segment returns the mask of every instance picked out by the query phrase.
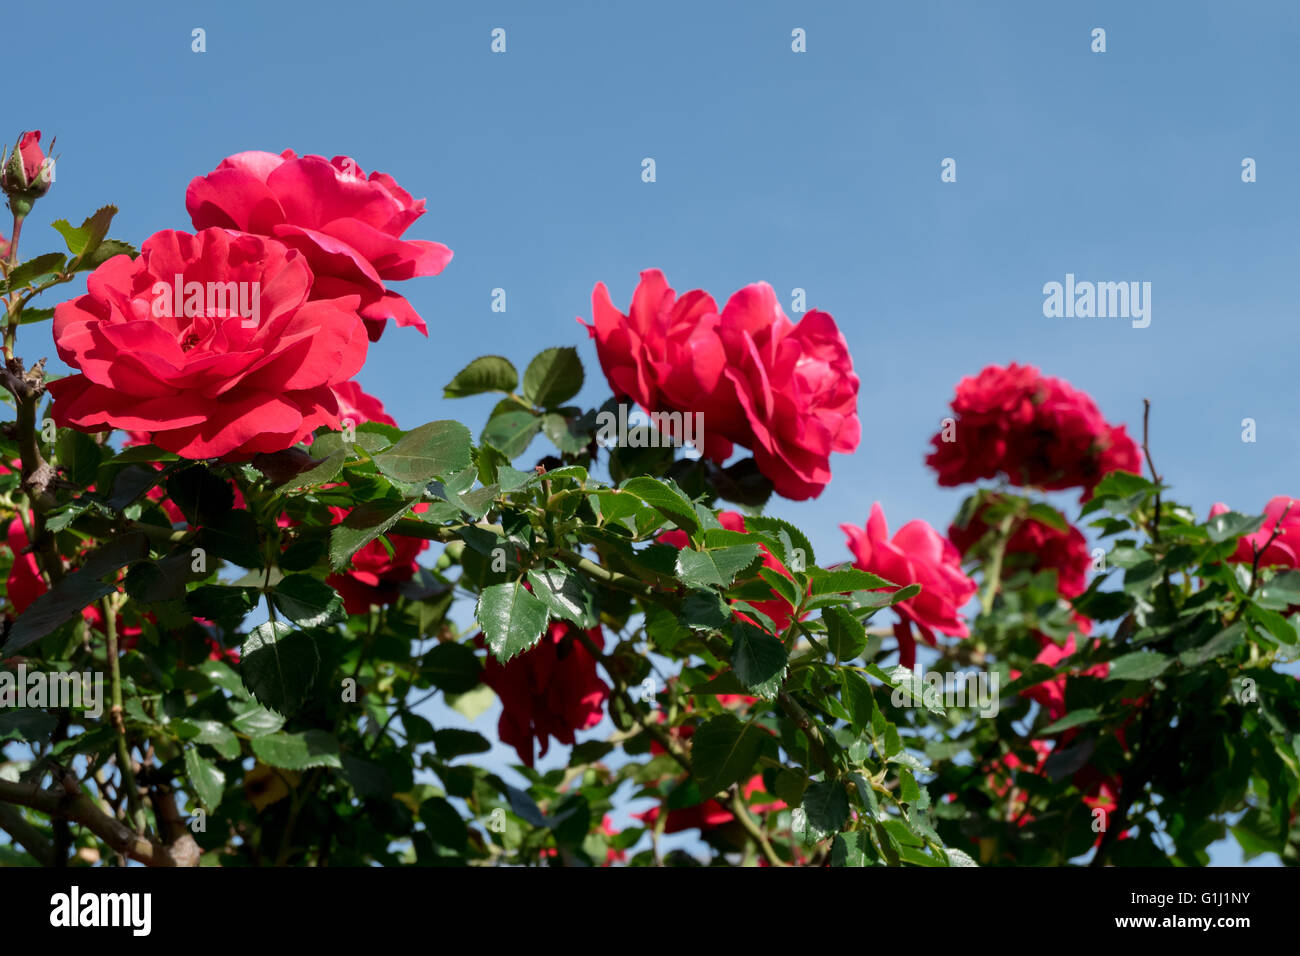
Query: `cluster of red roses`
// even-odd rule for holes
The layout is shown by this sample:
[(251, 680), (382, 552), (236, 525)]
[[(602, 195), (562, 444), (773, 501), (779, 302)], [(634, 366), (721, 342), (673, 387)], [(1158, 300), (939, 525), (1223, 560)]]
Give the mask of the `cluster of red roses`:
[(88, 277), (87, 294), (55, 308), (54, 337), (59, 356), (79, 373), (49, 384), (55, 423), (84, 430), (125, 429), (148, 433), (153, 444), (187, 458), (238, 460), (291, 447), (323, 425), (337, 428), (343, 413), (338, 392), (363, 367), (369, 341), (379, 339), (387, 319), (428, 332), (407, 299), (389, 289), (387, 282), (440, 273), (453, 254), (441, 243), (400, 237), (426, 209), (386, 174), (364, 172), (349, 157), (298, 156), (288, 149), (281, 155), (249, 151), (226, 158), (212, 173), (191, 181), (185, 201), (197, 233), (164, 230), (146, 240), (137, 259), (122, 254), (105, 262)]
[(1013, 485), (1051, 490), (1080, 487), (1087, 497), (1103, 475), (1113, 470), (1140, 472), (1140, 453), (1124, 427), (1107, 425), (1092, 398), (1061, 380), (1040, 374), (1037, 368), (1012, 363), (1005, 367), (991, 366), (959, 383), (951, 407), (956, 417), (932, 439), (934, 449), (926, 461), (938, 474), (941, 486), (953, 486), (1003, 475)]
[(771, 286), (760, 281), (733, 294), (720, 312), (710, 294), (696, 289), (678, 297), (659, 270), (643, 271), (627, 315), (614, 308), (604, 283), (596, 284), (592, 297), (593, 321), (587, 329), (596, 342), (598, 358), (617, 399), (636, 402), (648, 413), (704, 414), (703, 455), (721, 464), (738, 444), (753, 451), (756, 466), (782, 496), (798, 501), (818, 496), (830, 480), (829, 454), (854, 452), (861, 438), (856, 402), (859, 384), (845, 340), (829, 313), (813, 310), (795, 324), (786, 317)]

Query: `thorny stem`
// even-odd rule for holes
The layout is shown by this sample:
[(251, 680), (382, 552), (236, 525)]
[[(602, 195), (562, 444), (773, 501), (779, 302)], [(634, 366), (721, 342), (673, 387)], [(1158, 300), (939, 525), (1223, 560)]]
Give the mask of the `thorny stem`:
[(117, 736), (117, 751), (123, 787), (126, 793), (131, 819), (137, 833), (143, 835), (146, 828), (145, 814), (140, 803), (138, 785), (136, 780), (125, 727), (116, 621), (116, 604), (111, 597), (105, 597), (102, 602), (107, 638), (107, 654), (110, 672), (110, 688), (111, 698), (110, 717)]

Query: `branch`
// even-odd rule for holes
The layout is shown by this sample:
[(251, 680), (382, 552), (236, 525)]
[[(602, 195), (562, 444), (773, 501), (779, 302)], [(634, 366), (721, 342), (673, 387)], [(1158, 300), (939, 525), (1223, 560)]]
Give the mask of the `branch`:
[(136, 834), (121, 822), (103, 813), (91, 797), (80, 790), (73, 777), (68, 779), (71, 789), (59, 788), (42, 791), (36, 783), (16, 783), (0, 778), (0, 802), (24, 806), (55, 818), (67, 820), (85, 827), (106, 843), (115, 852), (148, 866), (168, 867), (197, 865), (197, 855), (192, 862), (187, 862), (181, 846), (166, 846)]

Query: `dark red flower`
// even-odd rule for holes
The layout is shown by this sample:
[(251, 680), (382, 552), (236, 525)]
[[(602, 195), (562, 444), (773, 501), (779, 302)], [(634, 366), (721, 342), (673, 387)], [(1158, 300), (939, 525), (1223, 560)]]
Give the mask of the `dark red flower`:
[[(514, 747), (523, 762), (530, 767), (534, 766), (536, 743), (540, 743), (539, 757), (548, 753), (551, 736), (564, 745), (575, 744), (575, 731), (586, 729), (600, 722), (611, 689), (597, 675), (596, 660), (577, 635), (580, 631), (569, 622), (553, 621), (536, 645), (502, 665), (489, 653), (484, 666), (483, 681), (496, 692), (504, 707), (498, 725), (498, 733), (502, 742)], [(604, 638), (599, 627), (586, 632), (596, 646), (603, 646)]]
[[(342, 597), (348, 614), (364, 614), (374, 605), (392, 604), (400, 595), (400, 585), (411, 579), (418, 569), (417, 558), (430, 544), (429, 540), (395, 534), (388, 537), (393, 553), (385, 547), (383, 540), (376, 538), (357, 551), (353, 556), (349, 568), (343, 572), (328, 576), (326, 580)], [(329, 510), (336, 524), (340, 523), (350, 511), (346, 508), (330, 506)], [(419, 514), (428, 507), (418, 503), (412, 511)]]
[(1012, 363), (1006, 367), (991, 366), (959, 383), (951, 405), (955, 421), (932, 438), (933, 450), (926, 462), (937, 471), (940, 485), (953, 486), (1003, 475), (1014, 485), (1053, 490), (1081, 487), (1086, 498), (1104, 474), (1118, 469), (1138, 473), (1141, 466), (1140, 453), (1123, 426), (1114, 427), (1105, 422), (1092, 398), (1062, 380), (1041, 375), (1037, 368)]
[[(1087, 575), (1092, 561), (1085, 537), (1077, 528), (1070, 526), (1061, 530), (1029, 516), (1019, 522), (1006, 544), (1004, 562), (1008, 569), (1022, 567), (1033, 571), (1056, 570), (1059, 594), (1067, 598), (1077, 597), (1087, 589)], [(948, 537), (964, 556), (990, 531), (980, 511), (963, 527), (956, 524), (950, 525)]]

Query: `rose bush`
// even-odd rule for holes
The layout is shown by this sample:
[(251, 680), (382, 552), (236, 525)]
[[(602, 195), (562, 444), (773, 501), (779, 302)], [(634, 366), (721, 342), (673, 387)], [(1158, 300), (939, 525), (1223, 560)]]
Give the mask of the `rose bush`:
[[(355, 380), (385, 323), (425, 326), (390, 283), (437, 273), (451, 257), (445, 245), (405, 236), (425, 209), (390, 178), (343, 158), (240, 152), (192, 182), (185, 201), (197, 233), (157, 231), (138, 250), (110, 236), (115, 208), (55, 227), (68, 250), (25, 258), (51, 163), (30, 133), (3, 160), (15, 238), (0, 250), (5, 360), (0, 376), (14, 416), (0, 431), (0, 578), (0, 863), (253, 866), (550, 865), (1203, 865), (1217, 839), (1294, 864), (1298, 857), (1300, 684), (1283, 668), (1300, 654), (1300, 575), (1293, 499), (1276, 497), (1258, 517), (1216, 506), (1202, 522), (1155, 470), (1144, 409), (1143, 451), (1077, 387), (1023, 365), (992, 366), (962, 381), (928, 459), (944, 487), (972, 484), (946, 535), (915, 517), (890, 534), (883, 505), (864, 493), (834, 553), (769, 508), (770, 498), (812, 499), (831, 481), (831, 457), (859, 447), (861, 400), (884, 405), (899, 398), (863, 394), (845, 339), (828, 312), (790, 320), (762, 281), (718, 303), (700, 289), (677, 296), (657, 270), (643, 272), (626, 315), (597, 284), (589, 329), (610, 394), (583, 408), (584, 370), (576, 347), (549, 347), (520, 370), (502, 354), (477, 357), (447, 383), (443, 397), (495, 396), (481, 432), (444, 418), (404, 429)], [(636, 433), (600, 439), (611, 408), (631, 401), (647, 413), (705, 416), (700, 457)], [(18, 707), (10, 675), (19, 668), (53, 675), (102, 674), (116, 705), (99, 712), (76, 698)], [(51, 316), (32, 301), (85, 275), (86, 292), (53, 308), (52, 342), (73, 373), (56, 379), (18, 354)], [(1050, 491), (1081, 490), (1067, 520)], [(684, 440), (684, 416), (650, 425)]]

